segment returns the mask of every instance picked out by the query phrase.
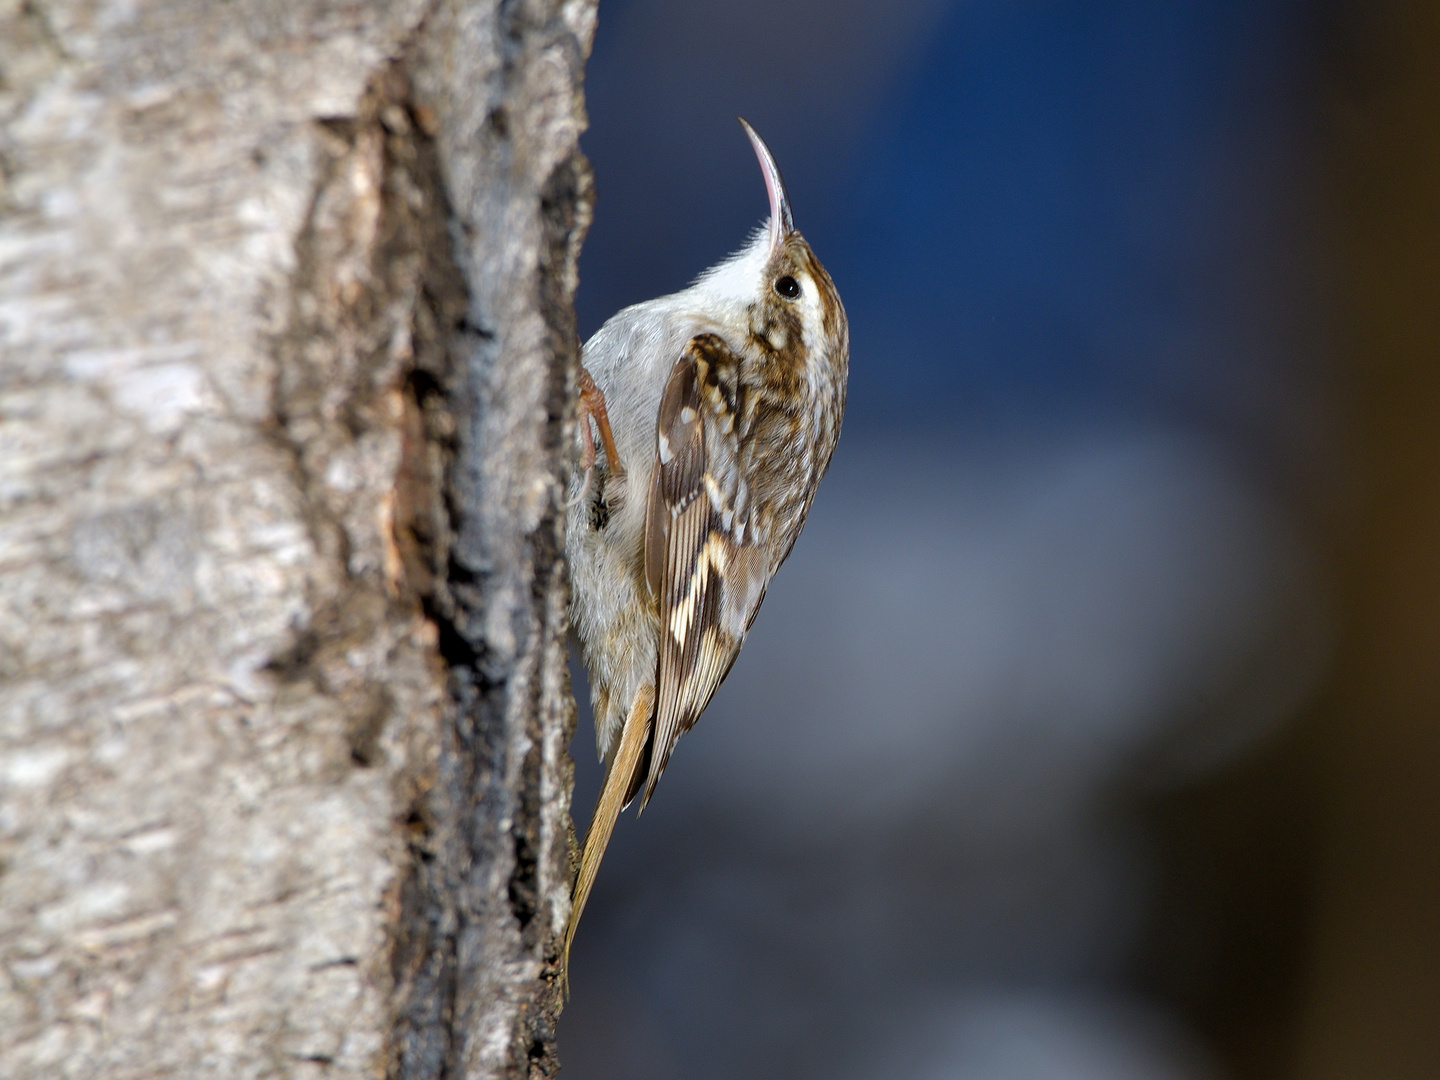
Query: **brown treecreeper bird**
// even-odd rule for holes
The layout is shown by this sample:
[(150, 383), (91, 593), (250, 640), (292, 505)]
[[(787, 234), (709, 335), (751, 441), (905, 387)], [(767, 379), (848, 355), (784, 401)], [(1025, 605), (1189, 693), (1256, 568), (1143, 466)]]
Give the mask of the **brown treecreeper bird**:
[(580, 467), (572, 481), (566, 543), (572, 582), (571, 615), (589, 672), (598, 748), (608, 771), (584, 844), (564, 946), (563, 965), (617, 816), (642, 789), (641, 810), (651, 798), (679, 736), (691, 728), (734, 663), (771, 580), (796, 541), (837, 441), (845, 408), (849, 325), (831, 279), (795, 226), (780, 173), (764, 141), (741, 119), (763, 169), (771, 216), (742, 251), (702, 274), (687, 290), (623, 309), (584, 345), (580, 381)]

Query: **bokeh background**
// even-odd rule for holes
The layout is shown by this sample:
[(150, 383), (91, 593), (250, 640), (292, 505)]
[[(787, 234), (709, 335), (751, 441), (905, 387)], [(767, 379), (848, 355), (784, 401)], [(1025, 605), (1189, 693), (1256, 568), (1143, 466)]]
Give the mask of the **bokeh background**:
[[(751, 119), (781, 162), (799, 226), (833, 274), (851, 316), (852, 364), (846, 431), (811, 518), (728, 682), (678, 752), (645, 818), (622, 817), (576, 945), (559, 1046), (567, 1075), (583, 1078), (886, 1077), (1058, 1080), (1440, 1076), (1440, 291), (1440, 12), (1418, 3), (1329, 4), (1281, 0), (890, 0), (604, 0), (586, 83), (598, 201), (578, 294), (582, 337), (624, 305), (677, 289), (737, 246), (765, 213), (763, 184), (734, 116)], [(576, 819), (586, 822), (601, 780), (587, 711), (576, 738)]]

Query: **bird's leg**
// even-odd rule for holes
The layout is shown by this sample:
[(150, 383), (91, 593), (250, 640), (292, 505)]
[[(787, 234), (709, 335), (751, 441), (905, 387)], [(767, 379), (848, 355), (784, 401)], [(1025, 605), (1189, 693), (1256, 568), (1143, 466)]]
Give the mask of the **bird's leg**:
[(568, 958), (579, 920), (594, 883), (599, 866), (643, 753), (654, 703), (654, 688), (646, 682), (637, 695), (622, 730), (619, 745), (605, 779), (583, 846), (580, 865), (572, 898), (572, 908), (565, 934), (561, 964), (563, 986), (568, 997)]
[(603, 447), (606, 453), (609, 472), (613, 475), (623, 475), (624, 471), (608, 417), (604, 396), (583, 365), (579, 370), (578, 386), (580, 398), (579, 407), (581, 420), (585, 422), (585, 438), (588, 460), (582, 462), (582, 467), (593, 468), (595, 458), (594, 444), (588, 428), (588, 419), (593, 417), (598, 428)]
[(590, 424), (592, 417), (599, 430), (602, 443), (606, 453), (609, 472), (613, 476), (622, 476), (624, 472), (615, 443), (606, 408), (604, 396), (586, 369), (581, 365), (578, 377), (579, 398), (577, 415), (582, 443), (580, 466), (584, 473), (584, 481), (578, 493), (569, 505), (577, 505), (583, 502), (588, 494), (596, 459), (595, 443)]

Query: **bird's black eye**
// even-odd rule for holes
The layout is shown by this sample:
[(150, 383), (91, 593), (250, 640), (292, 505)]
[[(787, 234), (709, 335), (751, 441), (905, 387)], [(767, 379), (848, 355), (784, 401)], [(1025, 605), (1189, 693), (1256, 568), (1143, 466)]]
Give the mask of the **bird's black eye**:
[(776, 280), (774, 284), (775, 291), (782, 297), (788, 300), (797, 299), (801, 294), (801, 287), (793, 276), (785, 275)]

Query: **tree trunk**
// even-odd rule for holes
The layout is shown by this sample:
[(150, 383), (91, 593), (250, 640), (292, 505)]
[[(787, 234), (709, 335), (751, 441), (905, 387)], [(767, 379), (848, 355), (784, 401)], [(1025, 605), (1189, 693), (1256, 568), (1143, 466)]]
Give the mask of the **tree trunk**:
[(0, 0), (0, 965), (0, 1073), (6, 1077), (519, 1076), (554, 1073), (555, 948), (568, 911), (571, 841), (561, 479), (573, 421), (575, 259), (590, 207), (579, 80), (594, 26), (594, 0), (98, 4), (79, 0)]

